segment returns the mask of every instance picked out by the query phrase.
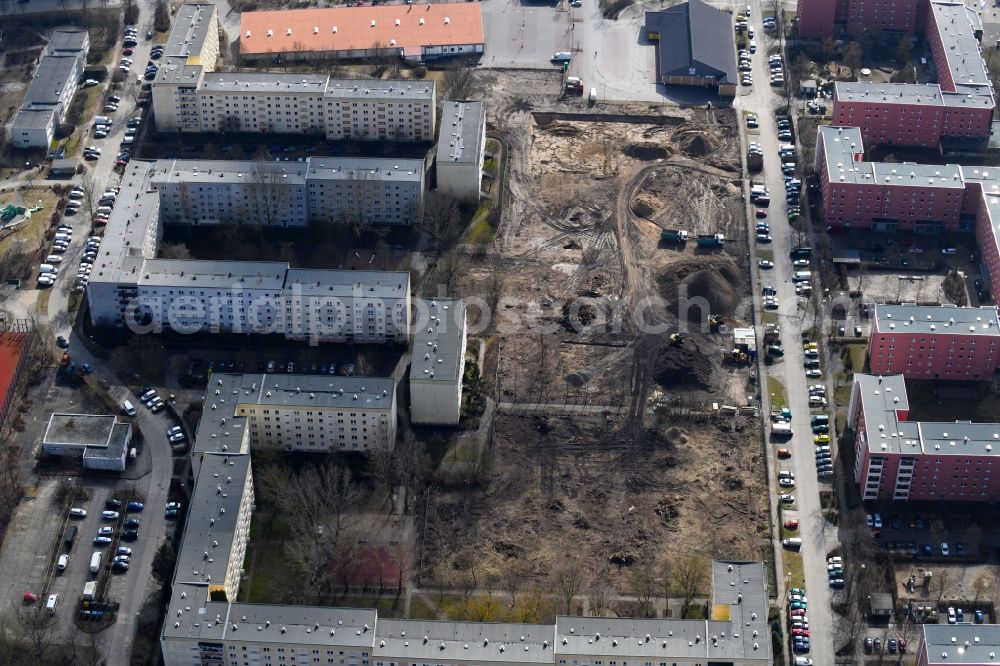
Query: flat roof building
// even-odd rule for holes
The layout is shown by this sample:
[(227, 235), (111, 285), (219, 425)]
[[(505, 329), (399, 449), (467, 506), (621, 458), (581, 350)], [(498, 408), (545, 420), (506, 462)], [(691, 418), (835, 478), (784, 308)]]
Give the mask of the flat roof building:
[(449, 193), (460, 199), (478, 200), (482, 187), (482, 167), (485, 153), (486, 131), (485, 105), (481, 102), (448, 100), (443, 104), (441, 128), (435, 162), (438, 190)]
[(278, 57), (300, 60), (316, 58), (360, 58), (382, 55), (400, 56), (409, 61), (419, 62), (447, 57), (479, 55), (483, 53), (485, 41), (480, 3), (449, 3), (438, 4), (390, 5), (261, 11), (244, 12), (241, 16), (240, 53), (242, 58), (273, 60)]
[(413, 423), (428, 424), (455, 425), (460, 421), (467, 335), (466, 311), (464, 301), (459, 299), (416, 300), (415, 330), (409, 380), (411, 405), (409, 409)]
[(855, 480), (859, 485), (863, 501), (940, 501), (995, 502), (1000, 495), (1000, 479), (990, 473), (1000, 454), (1000, 423), (974, 423), (967, 421), (941, 422), (912, 421), (903, 375), (881, 375), (855, 374), (848, 415), (848, 425), (855, 435)]
[(960, 666), (990, 666), (996, 663), (1000, 648), (1000, 625), (992, 624), (919, 624), (920, 641), (916, 651), (916, 666), (947, 666), (956, 664)]
[(738, 82), (736, 49), (733, 37), (733, 23), (732, 14), (716, 8), (701, 0), (689, 0), (680, 4), (658, 11), (647, 11), (645, 15), (645, 30), (648, 37), (656, 42), (659, 76), (663, 84), (714, 88), (723, 97), (735, 97)]
[(55, 135), (56, 126), (63, 121), (84, 70), (89, 49), (89, 34), (84, 31), (55, 31), (52, 36), (11, 126), (11, 140), (18, 148), (48, 148)]
[(83, 468), (124, 472), (127, 454), (132, 438), (132, 427), (130, 423), (120, 423), (114, 415), (100, 415), (53, 413), (43, 436), (42, 449), (48, 455), (82, 458)]

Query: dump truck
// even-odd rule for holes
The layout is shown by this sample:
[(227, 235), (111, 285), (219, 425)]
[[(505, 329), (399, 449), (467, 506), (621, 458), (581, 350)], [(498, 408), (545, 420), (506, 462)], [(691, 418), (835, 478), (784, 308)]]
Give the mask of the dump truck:
[(721, 233), (716, 233), (714, 234), (700, 234), (697, 238), (697, 245), (700, 247), (723, 247), (725, 243), (725, 236)]
[(666, 243), (686, 243), (688, 240), (689, 232), (685, 230), (666, 229), (661, 231), (660, 240)]
[(677, 347), (683, 347), (684, 341), (684, 336), (680, 333), (674, 333), (668, 336), (669, 345)]

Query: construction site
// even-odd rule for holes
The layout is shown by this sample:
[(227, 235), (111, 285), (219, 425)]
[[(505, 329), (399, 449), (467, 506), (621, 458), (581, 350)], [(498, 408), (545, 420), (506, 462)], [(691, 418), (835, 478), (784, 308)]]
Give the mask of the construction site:
[(421, 585), (452, 584), (452, 574), (469, 562), (501, 576), (513, 567), (540, 581), (572, 553), (593, 580), (607, 580), (623, 591), (634, 566), (657, 566), (682, 553), (770, 559), (766, 485), (752, 350), (733, 350), (732, 327), (751, 324), (747, 238), (735, 113), (729, 109), (616, 107), (614, 115), (544, 99), (510, 95), (501, 75), (492, 75), (497, 106), (489, 116), (489, 133), (502, 141), (507, 152), (505, 202), (492, 251), (469, 252), (467, 268), (456, 289), (461, 296), (483, 295), (500, 285), (484, 376), (496, 380), (497, 407), (489, 466), (478, 489), (437, 489), (430, 499), (420, 561)]

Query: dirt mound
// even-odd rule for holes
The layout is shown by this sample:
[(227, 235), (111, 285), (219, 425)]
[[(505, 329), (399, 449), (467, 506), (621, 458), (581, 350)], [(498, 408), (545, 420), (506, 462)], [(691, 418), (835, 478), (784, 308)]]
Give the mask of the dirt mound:
[(636, 216), (648, 219), (651, 219), (654, 214), (660, 207), (660, 202), (654, 197), (648, 194), (643, 193), (638, 195), (631, 203), (631, 210)]
[[(660, 277), (661, 294), (670, 305), (670, 310), (680, 318), (693, 322), (701, 322), (707, 320), (708, 313), (729, 316), (733, 315), (739, 300), (740, 287), (742, 280), (732, 260), (724, 257), (713, 259), (702, 258), (672, 265), (671, 271)], [(706, 305), (709, 311), (705, 312)]]
[(539, 125), (540, 128), (550, 135), (562, 137), (575, 137), (581, 135), (581, 129), (576, 125), (569, 123), (555, 121), (545, 126)]
[(683, 347), (665, 346), (657, 356), (654, 362), (654, 379), (662, 387), (672, 389), (680, 388), (705, 390), (710, 387), (713, 367), (710, 359), (692, 342), (688, 340)]
[(665, 159), (671, 156), (671, 151), (660, 145), (649, 143), (640, 143), (638, 144), (627, 144), (622, 150), (623, 154), (634, 159), (645, 161), (650, 161), (658, 159)]
[(719, 146), (719, 140), (713, 135), (700, 132), (691, 132), (680, 140), (679, 144), (682, 152), (689, 157), (703, 157), (715, 151)]

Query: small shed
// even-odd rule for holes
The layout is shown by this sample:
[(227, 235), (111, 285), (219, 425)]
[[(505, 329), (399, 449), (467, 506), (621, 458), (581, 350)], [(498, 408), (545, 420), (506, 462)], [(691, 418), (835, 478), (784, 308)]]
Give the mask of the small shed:
[(815, 98), (817, 94), (818, 86), (815, 79), (808, 79), (806, 80), (800, 80), (799, 87), (799, 93), (801, 97)]
[(54, 159), (51, 164), (49, 170), (49, 178), (70, 178), (75, 175), (78, 164), (77, 159)]
[(869, 619), (875, 621), (886, 621), (891, 617), (893, 610), (893, 601), (891, 593), (874, 593), (869, 595)]

